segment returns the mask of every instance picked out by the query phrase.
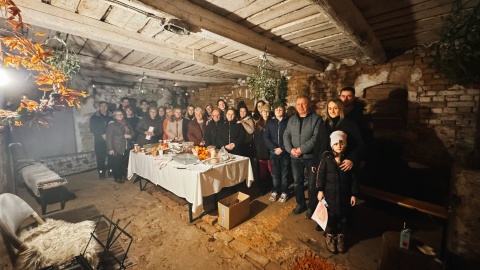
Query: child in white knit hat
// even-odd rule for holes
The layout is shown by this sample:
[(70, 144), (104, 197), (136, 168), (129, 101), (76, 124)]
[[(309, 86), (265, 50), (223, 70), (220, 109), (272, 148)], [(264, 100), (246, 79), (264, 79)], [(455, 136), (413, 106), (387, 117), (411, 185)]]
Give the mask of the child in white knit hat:
[(326, 234), (325, 240), (327, 249), (334, 254), (338, 252), (345, 253), (344, 235), (346, 224), (346, 217), (350, 207), (356, 206), (356, 196), (358, 192), (358, 188), (354, 170), (342, 171), (339, 167), (344, 158), (343, 154), (347, 146), (347, 135), (343, 131), (339, 130), (333, 132), (330, 136), (330, 143), (333, 151), (326, 151), (323, 155), (320, 163), (317, 169), (317, 187), (319, 191), (317, 198), (320, 202), (324, 197), (328, 205), (327, 209), (328, 213), (328, 222), (325, 230)]

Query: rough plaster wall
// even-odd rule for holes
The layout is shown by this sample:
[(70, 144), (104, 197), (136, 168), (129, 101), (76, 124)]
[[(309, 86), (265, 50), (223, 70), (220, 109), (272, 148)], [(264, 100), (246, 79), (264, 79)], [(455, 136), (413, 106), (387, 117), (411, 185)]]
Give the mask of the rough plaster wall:
[(372, 74), (362, 74), (358, 76), (354, 84), (354, 86), (356, 90), (356, 96), (359, 97), (363, 97), (364, 93), (364, 89), (381, 84), (386, 83), (390, 80), (388, 80), (390, 73), (391, 72), (384, 70), (383, 70), (378, 73)]
[[(89, 129), (89, 124), (90, 118), (98, 109), (98, 101), (104, 101), (116, 104), (120, 103), (121, 98), (126, 97), (137, 99), (137, 107), (139, 102), (139, 101), (146, 97), (140, 91), (138, 87), (130, 90), (113, 86), (105, 85), (96, 85), (95, 93), (95, 100), (92, 95), (93, 91), (94, 93), (91, 83), (76, 78), (72, 88), (82, 91), (85, 91), (91, 95), (82, 100), (82, 107), (75, 109), (74, 114), (75, 128), (77, 151), (80, 152), (94, 151), (94, 141), (93, 136)], [(167, 90), (159, 90), (157, 94), (153, 95), (149, 95), (160, 105), (162, 105), (166, 102), (171, 102), (171, 93)]]

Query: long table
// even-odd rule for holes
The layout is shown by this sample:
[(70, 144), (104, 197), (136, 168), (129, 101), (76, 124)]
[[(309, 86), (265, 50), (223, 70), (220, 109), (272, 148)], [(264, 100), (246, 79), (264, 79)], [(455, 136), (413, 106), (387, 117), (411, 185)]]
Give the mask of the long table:
[(153, 183), (162, 187), (178, 196), (186, 199), (190, 204), (190, 221), (192, 221), (192, 213), (199, 213), (203, 212), (203, 197), (217, 194), (222, 188), (233, 186), (245, 181), (249, 188), (254, 179), (251, 164), (249, 158), (234, 155), (231, 161), (213, 166), (211, 169), (205, 172), (199, 172), (179, 167), (175, 161), (165, 162), (160, 160), (160, 158), (145, 154), (132, 152), (129, 158), (127, 179), (131, 179), (135, 174), (148, 180)]

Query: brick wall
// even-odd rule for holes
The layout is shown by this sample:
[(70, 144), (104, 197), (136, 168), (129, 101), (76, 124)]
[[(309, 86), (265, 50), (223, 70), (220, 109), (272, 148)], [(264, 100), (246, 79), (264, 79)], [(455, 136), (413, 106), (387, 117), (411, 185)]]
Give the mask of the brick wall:
[(249, 91), (246, 90), (246, 86), (242, 86), (229, 84), (224, 84), (220, 85), (211, 85), (205, 88), (198, 89), (193, 92), (189, 92), (190, 98), (189, 103), (204, 108), (208, 104), (212, 104), (215, 108), (218, 99), (224, 99), (227, 103), (228, 106), (232, 106), (237, 107), (239, 101), (244, 100), (250, 110), (253, 110), (254, 104), (254, 100), (252, 100)]
[(383, 65), (362, 65), (356, 64), (350, 67), (344, 66), (336, 70), (330, 70), (320, 74), (295, 74), (291, 76), (288, 86), (288, 103), (293, 103), (299, 94), (309, 94), (317, 113), (324, 113), (325, 104), (328, 99), (337, 96), (340, 89), (346, 86), (355, 86), (357, 97), (363, 97), (364, 91), (370, 87), (385, 84), (399, 85), (408, 91), (408, 104), (407, 129), (401, 132), (400, 137), (406, 141), (405, 153), (406, 159), (416, 159), (420, 162), (438, 166), (451, 165), (452, 158), (464, 158), (473, 148), (476, 128), (475, 123), (477, 113), (480, 90), (449, 83), (443, 74), (440, 74), (433, 69), (430, 57), (420, 57), (410, 54), (406, 54)]
[[(405, 54), (382, 65), (368, 65), (356, 64), (352, 66), (343, 65), (339, 68), (316, 74), (305, 74), (299, 73), (289, 74), (287, 101), (289, 106), (294, 105), (295, 99), (300, 95), (308, 95), (313, 102), (313, 109), (320, 114), (324, 114), (326, 101), (337, 96), (340, 89), (346, 86), (355, 86), (357, 97), (363, 97), (364, 91), (370, 87), (386, 84), (392, 84), (400, 86), (408, 91), (407, 129), (397, 136), (406, 142), (405, 153), (406, 159), (437, 166), (451, 165), (452, 158), (458, 157), (462, 158), (472, 151), (474, 146), (475, 123), (480, 93), (480, 89), (455, 85), (448, 82), (443, 75), (435, 71), (431, 64), (431, 57), (410, 54)], [(218, 98), (224, 98), (229, 105), (237, 105), (236, 98), (243, 97), (252, 110), (254, 102), (245, 90), (237, 85), (215, 85), (194, 92), (191, 96), (191, 103), (198, 104), (215, 103)]]

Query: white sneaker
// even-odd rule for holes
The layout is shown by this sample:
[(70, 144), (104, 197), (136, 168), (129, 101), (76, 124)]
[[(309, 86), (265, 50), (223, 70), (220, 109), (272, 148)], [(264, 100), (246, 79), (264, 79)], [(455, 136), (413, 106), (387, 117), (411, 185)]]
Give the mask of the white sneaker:
[(278, 201), (282, 203), (286, 202), (288, 198), (288, 195), (286, 193), (282, 193)]
[(277, 200), (277, 193), (276, 192), (272, 192), (270, 197), (269, 200), (270, 201), (272, 201), (273, 202)]

